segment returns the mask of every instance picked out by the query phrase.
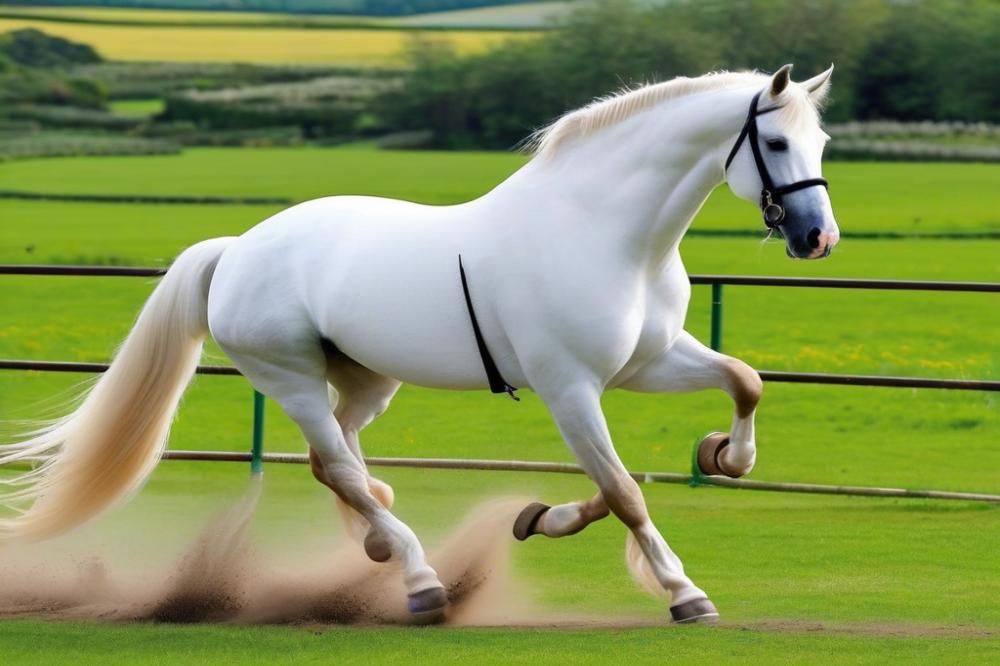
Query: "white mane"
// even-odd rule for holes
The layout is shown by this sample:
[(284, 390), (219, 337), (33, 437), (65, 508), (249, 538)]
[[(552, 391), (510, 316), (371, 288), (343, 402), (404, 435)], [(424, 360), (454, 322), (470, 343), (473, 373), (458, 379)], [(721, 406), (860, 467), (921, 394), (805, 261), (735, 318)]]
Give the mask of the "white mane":
[[(770, 79), (768, 75), (747, 71), (710, 73), (696, 78), (680, 77), (664, 82), (644, 85), (634, 89), (625, 88), (618, 93), (597, 99), (585, 106), (565, 114), (549, 125), (534, 132), (525, 144), (528, 152), (541, 157), (552, 156), (562, 144), (571, 139), (590, 135), (602, 129), (619, 123), (659, 103), (711, 90), (736, 87), (764, 86)], [(816, 110), (806, 94), (794, 94), (795, 86), (790, 86), (787, 92), (792, 93), (791, 102), (783, 107), (779, 114), (779, 122), (792, 123), (817, 119)], [(796, 99), (807, 103), (795, 103)]]

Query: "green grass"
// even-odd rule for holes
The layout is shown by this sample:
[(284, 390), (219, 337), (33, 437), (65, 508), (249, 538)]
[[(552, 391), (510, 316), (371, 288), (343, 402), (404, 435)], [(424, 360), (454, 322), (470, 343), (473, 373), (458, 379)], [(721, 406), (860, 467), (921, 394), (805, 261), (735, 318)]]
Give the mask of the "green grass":
[[(1000, 647), (995, 553), (983, 535), (997, 529), (1000, 511), (965, 502), (943, 506), (926, 502), (773, 495), (655, 486), (645, 488), (652, 516), (687, 563), (687, 571), (709, 591), (725, 615), (725, 625), (712, 629), (525, 630), (250, 627), (73, 624), (21, 621), (0, 623), (6, 663), (46, 663), (71, 657), (76, 663), (175, 662), (240, 663), (268, 660), (424, 663), (428, 661), (602, 663), (625, 658), (645, 663), (670, 657), (698, 663), (884, 663), (889, 660), (943, 663), (990, 663)], [(640, 593), (629, 581), (621, 559), (624, 527), (604, 520), (577, 537), (558, 541), (538, 540), (512, 545), (515, 572), (537, 607), (599, 617), (664, 618), (663, 604)], [(135, 543), (134, 557), (150, 552), (146, 567), (162, 562), (213, 512), (244, 485), (244, 467), (165, 462), (137, 501), (113, 516), (87, 528), (80, 539)], [(551, 502), (578, 497), (590, 491), (583, 479), (489, 473), (421, 472), (387, 469), (382, 475), (397, 489), (397, 512), (432, 545), (458, 521), (464, 508), (489, 495), (539, 493)], [(252, 529), (265, 551), (295, 562), (322, 547), (336, 527), (326, 490), (309, 480), (307, 469), (271, 466), (265, 474), (265, 493)]]
[[(1000, 563), (991, 537), (1000, 529), (1000, 508), (976, 504), (788, 495), (645, 485), (652, 514), (696, 581), (709, 591), (729, 624), (712, 630), (643, 629), (590, 631), (342, 628), (319, 632), (293, 627), (201, 627), (51, 623), (28, 620), (0, 623), (5, 663), (45, 663), (72, 658), (82, 663), (299, 661), (538, 661), (596, 663), (612, 660), (765, 663), (992, 663), (1000, 657)], [(984, 393), (768, 384), (758, 418), (760, 458), (752, 479), (1000, 492), (1000, 417), (994, 395)], [(994, 332), (1000, 324), (993, 295), (743, 288), (726, 287), (725, 349), (760, 368), (996, 379), (1000, 374)], [(356, 149), (191, 150), (179, 157), (58, 159), (0, 165), (0, 188), (61, 192), (318, 196), (335, 192), (380, 194), (436, 203), (460, 201), (486, 191), (522, 162), (517, 155), (390, 153)], [(269, 206), (149, 206), (0, 200), (0, 261), (165, 264), (182, 247), (204, 237), (239, 233), (277, 209)], [(518, 404), (481, 392), (450, 393), (404, 386), (391, 409), (364, 433), (365, 452), (374, 455), (570, 460), (542, 404), (528, 392)], [(153, 287), (148, 279), (0, 277), (0, 358), (105, 360)], [(828, 170), (841, 227), (892, 230), (996, 230), (995, 168), (966, 165), (830, 164)], [(761, 246), (750, 238), (688, 238), (681, 249), (690, 272), (984, 280), (1000, 280), (996, 241), (846, 240), (827, 262), (791, 262), (777, 243)], [(541, 607), (600, 616), (666, 617), (662, 603), (643, 595), (629, 582), (622, 561), (623, 528), (609, 519), (570, 539), (513, 545), (515, 572)], [(245, 466), (164, 462), (135, 502), (83, 532), (131, 543), (136, 553), (169, 553), (244, 484)], [(707, 430), (728, 428), (731, 403), (718, 391), (684, 396), (651, 396), (612, 392), (604, 402), (620, 455), (631, 469), (685, 471), (693, 441)], [(554, 502), (589, 496), (589, 482), (579, 477), (386, 469), (378, 472), (396, 487), (398, 513), (431, 544), (457, 523), (464, 508), (495, 494), (533, 495)], [(264, 548), (294, 557), (337, 529), (326, 493), (303, 467), (270, 466), (254, 531)], [(241, 378), (199, 377), (186, 397), (170, 440), (172, 448), (248, 449), (251, 391)], [(0, 421), (55, 416), (83, 376), (0, 371)], [(721, 189), (696, 223), (696, 228), (756, 228), (756, 212)], [(295, 427), (269, 403), (265, 444), (268, 451), (304, 451)], [(708, 333), (708, 290), (696, 287), (687, 327), (704, 340)], [(205, 362), (226, 362), (211, 344)], [(957, 190), (939, 199), (942, 182)]]
[(115, 100), (111, 101), (109, 105), (112, 112), (120, 115), (142, 117), (148, 117), (156, 115), (162, 112), (164, 107), (164, 100), (159, 98), (154, 98), (150, 99), (135, 99)]
[[(192, 149), (176, 156), (46, 160), (0, 164), (0, 188), (44, 192), (244, 195), (249, 196), (284, 196), (299, 200), (340, 193), (374, 194), (437, 204), (460, 202), (484, 193), (525, 162), (524, 156), (503, 153), (407, 152), (378, 151), (364, 145), (330, 149), (306, 148), (280, 148), (243, 151), (236, 149)], [(944, 232), (955, 231), (1000, 231), (1000, 214), (996, 205), (995, 184), (1000, 176), (1000, 165), (946, 164), (828, 163), (825, 167), (838, 220), (844, 231)], [(715, 193), (695, 222), (694, 229), (757, 229), (760, 224), (750, 205), (735, 198), (724, 186)]]

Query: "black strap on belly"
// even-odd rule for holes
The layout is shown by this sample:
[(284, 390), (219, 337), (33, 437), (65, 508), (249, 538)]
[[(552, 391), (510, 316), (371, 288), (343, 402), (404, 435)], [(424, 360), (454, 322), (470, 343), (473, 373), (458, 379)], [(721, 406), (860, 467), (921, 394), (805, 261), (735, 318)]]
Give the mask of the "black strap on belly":
[(461, 282), (470, 319), (477, 345), (488, 380), (491, 393), (507, 393), (515, 402), (521, 399), (514, 393), (517, 389), (505, 381), (495, 363), (489, 351), (481, 331), (474, 309), (469, 291), (467, 279), (462, 262), (461, 255), (459, 255), (459, 267)]

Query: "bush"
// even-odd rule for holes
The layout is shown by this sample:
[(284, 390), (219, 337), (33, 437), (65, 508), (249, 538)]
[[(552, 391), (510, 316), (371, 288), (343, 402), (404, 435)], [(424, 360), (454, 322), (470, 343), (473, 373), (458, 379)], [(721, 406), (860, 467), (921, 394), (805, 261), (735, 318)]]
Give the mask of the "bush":
[(96, 109), (102, 108), (105, 102), (104, 91), (99, 82), (81, 80), (68, 78), (59, 73), (18, 67), (0, 75), (0, 104), (6, 105), (25, 104), (62, 105)]
[(13, 31), (0, 36), (0, 52), (13, 61), (25, 67), (40, 68), (56, 68), (79, 64), (101, 63), (102, 59), (91, 46), (75, 42), (62, 38), (48, 35), (40, 30), (27, 28)]

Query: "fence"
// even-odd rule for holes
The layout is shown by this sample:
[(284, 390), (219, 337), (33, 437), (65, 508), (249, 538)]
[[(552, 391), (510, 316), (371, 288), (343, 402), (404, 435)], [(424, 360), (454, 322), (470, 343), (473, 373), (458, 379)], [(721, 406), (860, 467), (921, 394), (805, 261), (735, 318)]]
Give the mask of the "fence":
[[(723, 339), (723, 285), (807, 288), (862, 289), (957, 292), (1000, 293), (1000, 283), (771, 277), (711, 275), (690, 275), (691, 285), (711, 285), (711, 348), (721, 351)], [(641, 482), (681, 483), (696, 486), (714, 486), (786, 492), (942, 499), (974, 500), (1000, 503), (1000, 495), (927, 490), (771, 482), (703, 476), (695, 459), (697, 447), (696, 441), (691, 474), (660, 472), (631, 472), (632, 476)], [(761, 378), (767, 382), (781, 382), (838, 385), (947, 389), (1000, 392), (1000, 381), (792, 372), (759, 371)], [(166, 451), (163, 459), (174, 460), (230, 461), (250, 462), (253, 474), (262, 472), (264, 462), (281, 463), (309, 463), (305, 455), (263, 453), (264, 395), (253, 391), (253, 432), (250, 453), (210, 451)], [(367, 457), (368, 465), (446, 469), (463, 469), (584, 474), (579, 466), (565, 463), (485, 460)], [(0, 275), (158, 277), (166, 272), (162, 268), (23, 265), (0, 265)], [(108, 364), (0, 359), (0, 369), (54, 372), (104, 372)], [(212, 375), (241, 375), (236, 368), (225, 366), (198, 366), (197, 373)]]

